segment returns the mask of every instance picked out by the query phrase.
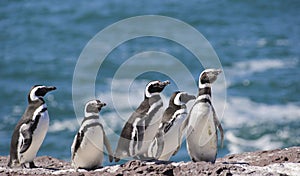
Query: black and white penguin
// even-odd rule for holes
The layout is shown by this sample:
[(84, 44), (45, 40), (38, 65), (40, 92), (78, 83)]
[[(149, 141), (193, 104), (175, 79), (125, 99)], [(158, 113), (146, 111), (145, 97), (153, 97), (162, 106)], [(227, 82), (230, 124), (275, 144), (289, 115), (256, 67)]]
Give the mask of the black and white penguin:
[(171, 156), (176, 154), (181, 145), (182, 139), (182, 134), (180, 130), (183, 122), (187, 115), (187, 109), (186, 104), (187, 102), (196, 98), (194, 95), (190, 95), (185, 92), (179, 91), (172, 94), (170, 99), (168, 108), (164, 112), (163, 117), (161, 122), (157, 133), (153, 140), (148, 149), (148, 155), (154, 159), (168, 161), (171, 157)]
[(187, 148), (191, 160), (195, 162), (200, 161), (215, 162), (217, 153), (218, 136), (217, 132), (217, 128), (219, 129), (221, 137), (221, 143), (223, 146), (223, 130), (221, 124), (218, 119), (217, 115), (213, 106), (211, 96), (211, 85), (216, 81), (217, 77), (222, 71), (219, 69), (206, 69), (200, 74), (199, 79), (199, 91), (198, 96), (193, 105), (186, 120), (185, 121), (183, 126), (187, 128), (187, 134), (186, 138)]
[(56, 89), (56, 87), (50, 86), (49, 87), (40, 85), (34, 85), (31, 89), (28, 95), (28, 105), (26, 110), (22, 117), (17, 124), (13, 132), (10, 149), (10, 159), (8, 165), (10, 167), (27, 167), (32, 168), (36, 167), (33, 161), (34, 160), (39, 149), (46, 135), (48, 129), (49, 123), (49, 117), (46, 104), (43, 98), (47, 93)]
[(113, 154), (110, 143), (106, 135), (102, 125), (99, 121), (99, 113), (102, 107), (107, 105), (99, 100), (91, 100), (86, 103), (84, 111), (85, 112), (85, 116), (81, 124), (81, 126), (73, 141), (71, 148), (71, 155), (72, 165), (76, 170), (81, 169), (85, 169), (89, 170), (94, 169), (101, 167), (103, 159), (104, 146), (105, 146), (109, 157), (109, 161), (112, 162), (113, 160)]
[(163, 102), (161, 98), (160, 94), (163, 90), (171, 82), (167, 81), (162, 82), (160, 81), (150, 81), (146, 86), (144, 93), (144, 100), (130, 117), (129, 119), (125, 124), (122, 130), (115, 153), (115, 161), (117, 162), (121, 159), (129, 157), (134, 157), (140, 159), (144, 158), (147, 152), (149, 145), (154, 137), (157, 130), (162, 117), (163, 111)]

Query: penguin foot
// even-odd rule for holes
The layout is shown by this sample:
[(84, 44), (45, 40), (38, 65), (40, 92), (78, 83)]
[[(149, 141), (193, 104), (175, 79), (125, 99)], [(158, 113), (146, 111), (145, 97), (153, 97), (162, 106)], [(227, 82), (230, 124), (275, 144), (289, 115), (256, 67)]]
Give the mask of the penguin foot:
[(36, 168), (38, 167), (34, 164), (33, 160), (32, 162), (29, 162), (29, 168)]
[(32, 162), (26, 163), (21, 164), (22, 168), (39, 168), (34, 164), (33, 160)]
[(10, 162), (6, 165), (10, 168), (19, 168), (23, 166), (17, 161), (19, 160), (11, 160), (13, 161), (8, 161)]
[(112, 162), (113, 162), (114, 158), (112, 155), (109, 155), (109, 161)]
[(12, 168), (13, 167), (12, 162), (13, 161), (8, 161), (10, 162), (6, 165), (10, 168)]
[(78, 167), (76, 170), (75, 168), (76, 172), (81, 171), (93, 171), (94, 170), (103, 168), (103, 166), (95, 166), (93, 167), (88, 168), (82, 167)]
[(120, 160), (120, 158), (114, 157), (115, 162), (119, 162)]

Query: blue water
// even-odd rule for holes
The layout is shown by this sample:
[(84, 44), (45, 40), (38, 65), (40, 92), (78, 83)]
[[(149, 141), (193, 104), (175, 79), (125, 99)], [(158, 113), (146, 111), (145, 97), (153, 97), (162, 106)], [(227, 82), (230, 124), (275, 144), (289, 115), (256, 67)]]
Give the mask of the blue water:
[[(230, 153), (278, 148), (300, 145), (299, 133), (300, 123), (300, 83), (299, 79), (300, 71), (300, 17), (300, 1), (238, 1), (234, 0), (212, 1), (203, 0), (186, 2), (177, 0), (164, 2), (158, 0), (150, 1), (129, 1), (125, 2), (117, 0), (107, 2), (93, 1), (80, 1), (76, 4), (72, 1), (14, 1), (2, 0), (0, 4), (0, 89), (1, 105), (0, 116), (1, 120), (0, 129), (0, 155), (8, 155), (11, 132), (27, 106), (27, 94), (32, 85), (38, 84), (53, 85), (57, 87), (56, 91), (47, 96), (46, 100), (51, 118), (49, 131), (38, 155), (49, 155), (65, 160), (69, 160), (72, 141), (79, 127), (74, 111), (72, 97), (72, 85), (74, 70), (78, 59), (85, 46), (98, 32), (120, 20), (140, 15), (161, 15), (171, 17), (183, 21), (198, 30), (209, 41), (219, 57), (223, 68), (226, 84), (226, 106), (225, 111), (218, 95), (223, 93), (216, 84), (214, 88), (214, 100), (225, 131), (225, 146), (219, 149), (218, 158)], [(129, 116), (133, 109), (137, 107), (143, 96), (143, 87), (151, 79), (171, 79), (173, 84), (164, 91), (164, 95), (167, 99), (179, 86), (167, 75), (155, 72), (142, 73), (135, 80), (133, 85), (127, 90), (128, 79), (126, 75), (134, 71), (143, 70), (149, 63), (142, 62), (129, 65), (128, 73), (122, 78), (115, 80), (119, 87), (116, 91), (118, 96), (121, 100), (117, 103), (120, 109), (117, 115), (111, 96), (111, 83), (117, 70), (131, 57), (145, 51), (157, 51), (171, 54), (187, 67), (194, 80), (187, 80), (187, 91), (197, 92), (197, 88), (191, 85), (197, 82), (198, 76), (203, 69), (201, 64), (190, 51), (177, 43), (165, 39), (153, 37), (143, 37), (128, 41), (120, 45), (109, 54), (101, 66), (97, 75), (95, 95), (109, 104), (100, 115), (109, 127), (108, 131), (114, 150), (117, 140), (112, 133), (119, 134), (124, 122)], [(169, 69), (180, 80), (187, 79), (182, 71), (172, 67), (173, 61), (163, 61), (157, 62), (153, 60), (159, 69)], [(178, 161), (187, 161), (189, 159), (184, 143), (182, 149), (171, 160)], [(155, 30), (170, 31), (160, 26), (151, 26)], [(85, 90), (86, 86), (82, 84), (80, 89)], [(123, 33), (121, 29), (115, 33)], [(90, 70), (86, 70), (87, 76)], [(104, 164), (108, 164), (107, 159)]]

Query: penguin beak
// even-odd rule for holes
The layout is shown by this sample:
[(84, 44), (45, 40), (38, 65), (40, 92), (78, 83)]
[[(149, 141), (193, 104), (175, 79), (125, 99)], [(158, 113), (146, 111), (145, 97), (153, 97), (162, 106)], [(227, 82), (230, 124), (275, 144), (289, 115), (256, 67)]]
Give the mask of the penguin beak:
[(163, 82), (160, 82), (160, 86), (163, 87), (167, 86), (167, 85), (171, 83), (169, 82), (171, 81), (167, 80)]
[(100, 102), (97, 104), (98, 110), (101, 110), (102, 107), (106, 106), (106, 103), (102, 102)]
[(50, 92), (51, 91), (56, 90), (56, 87), (54, 86), (48, 86), (44, 89), (46, 89), (46, 92)]
[(207, 72), (207, 76), (209, 80), (210, 83), (212, 83), (216, 81), (219, 74), (223, 72), (222, 71), (221, 69), (212, 69)]
[(221, 72), (222, 74), (222, 70), (220, 69), (213, 69), (209, 71), (208, 74), (209, 78), (212, 79), (216, 78)]
[(36, 96), (43, 97), (49, 92), (54, 90), (57, 88), (53, 86), (42, 86), (44, 87), (40, 88), (36, 91)]
[(217, 69), (212, 73), (215, 74), (217, 76), (218, 75), (223, 72), (222, 71), (221, 69)]

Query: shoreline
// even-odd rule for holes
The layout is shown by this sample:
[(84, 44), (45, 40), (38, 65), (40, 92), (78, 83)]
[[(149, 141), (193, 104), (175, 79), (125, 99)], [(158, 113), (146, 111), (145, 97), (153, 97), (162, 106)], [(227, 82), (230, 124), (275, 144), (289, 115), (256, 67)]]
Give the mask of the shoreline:
[(132, 160), (120, 165), (106, 166), (102, 168), (91, 171), (87, 171), (79, 169), (79, 173), (75, 171), (68, 162), (48, 156), (43, 156), (35, 158), (35, 164), (40, 168), (30, 169), (11, 169), (6, 166), (8, 158), (7, 156), (0, 156), (0, 175), (134, 175), (132, 174), (139, 175), (185, 175), (189, 174), (198, 175), (266, 175), (298, 175), (300, 172), (300, 147), (291, 147), (289, 148), (250, 152), (246, 152), (239, 154), (234, 154), (228, 155), (222, 158), (218, 158), (214, 164), (206, 162), (182, 162), (160, 161), (150, 162), (148, 161)]

